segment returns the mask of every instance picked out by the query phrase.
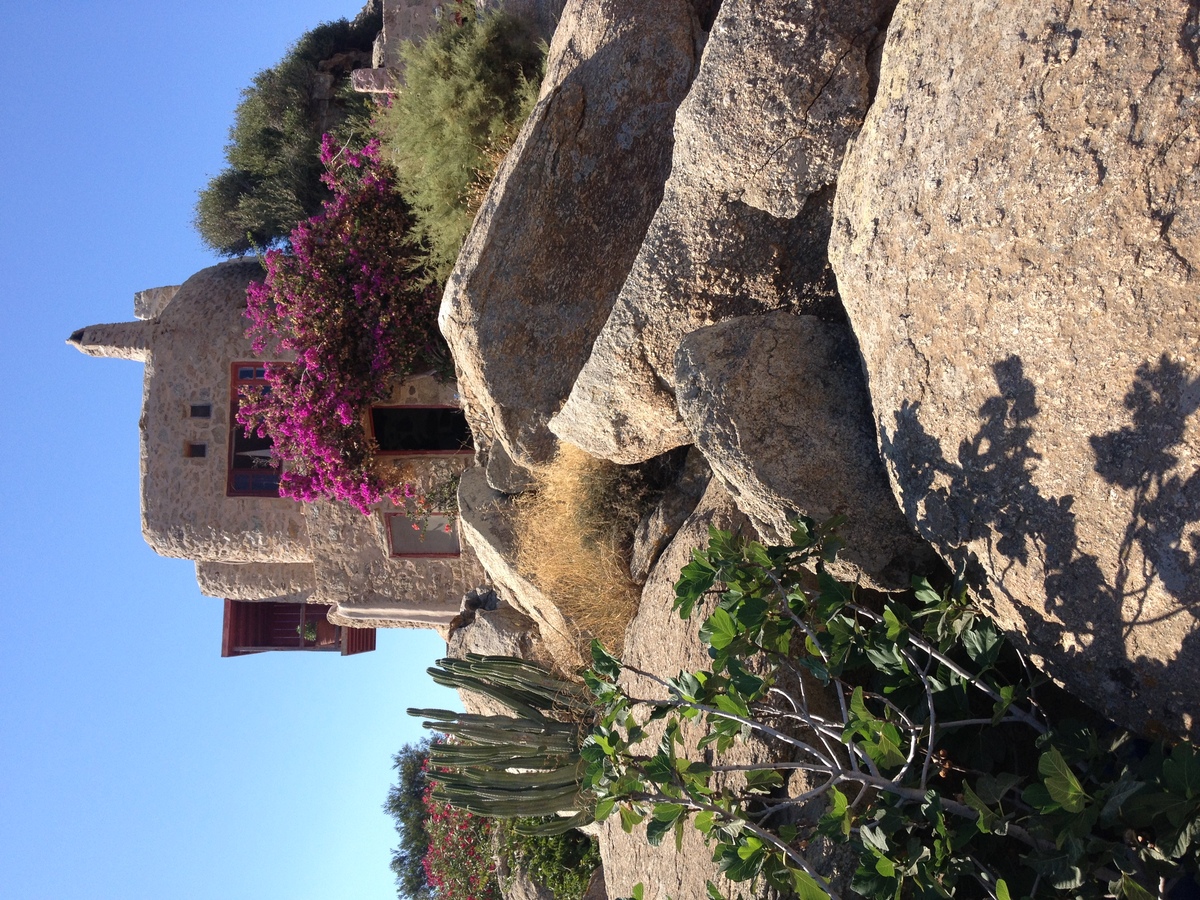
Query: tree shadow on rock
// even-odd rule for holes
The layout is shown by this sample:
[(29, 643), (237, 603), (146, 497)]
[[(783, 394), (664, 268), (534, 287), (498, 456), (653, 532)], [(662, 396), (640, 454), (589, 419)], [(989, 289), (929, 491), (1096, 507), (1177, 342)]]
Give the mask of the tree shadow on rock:
[[(921, 533), (966, 570), (969, 582), (986, 598), (1000, 591), (1023, 620), (1025, 634), (1054, 662), (1068, 661), (1075, 685), (1085, 682), (1095, 692), (1085, 699), (1126, 719), (1178, 734), (1194, 728), (1195, 685), (1200, 668), (1200, 631), (1193, 625), (1176, 658), (1167, 664), (1143, 657), (1133, 661), (1125, 648), (1132, 631), (1180, 614), (1200, 618), (1200, 531), (1188, 527), (1200, 519), (1200, 471), (1185, 479), (1172, 472), (1181, 460), (1171, 451), (1183, 444), (1187, 419), (1200, 408), (1200, 379), (1189, 380), (1182, 367), (1166, 358), (1139, 368), (1124, 403), (1132, 414), (1132, 424), (1090, 439), (1097, 474), (1114, 487), (1135, 493), (1131, 517), (1123, 535), (1113, 584), (1107, 580), (1096, 556), (1082, 551), (1073, 495), (1045, 497), (1032, 481), (1041, 457), (1031, 446), (1037, 416), (1036, 387), (1025, 375), (1020, 358), (1012, 355), (992, 366), (998, 391), (979, 408), (980, 427), (972, 437), (960, 443), (955, 461), (945, 459), (940, 442), (919, 423), (920, 403), (906, 403), (895, 414), (895, 430), (881, 429), (881, 445), (898, 476), (905, 513)], [(1043, 578), (1045, 616), (1029, 604), (1032, 598), (1014, 594), (1006, 577), (1014, 567), (1029, 568), (1033, 556)], [(1176, 601), (1168, 614), (1151, 615), (1145, 607), (1155, 581)], [(1133, 548), (1145, 563), (1132, 572)]]
[[(1116, 590), (1143, 599), (1154, 578), (1193, 615), (1200, 613), (1200, 530), (1187, 531), (1200, 509), (1200, 469), (1185, 479), (1172, 472), (1181, 461), (1173, 451), (1184, 443), (1186, 420), (1200, 408), (1200, 377), (1190, 380), (1181, 365), (1163, 356), (1157, 365), (1144, 364), (1137, 370), (1135, 381), (1123, 401), (1132, 414), (1133, 424), (1089, 439), (1096, 457), (1095, 471), (1110, 484), (1134, 493), (1133, 515), (1124, 534)], [(1129, 552), (1135, 544), (1143, 551), (1144, 563), (1139, 572), (1131, 571)], [(1139, 602), (1139, 609), (1129, 627), (1156, 620), (1144, 618), (1144, 602)]]

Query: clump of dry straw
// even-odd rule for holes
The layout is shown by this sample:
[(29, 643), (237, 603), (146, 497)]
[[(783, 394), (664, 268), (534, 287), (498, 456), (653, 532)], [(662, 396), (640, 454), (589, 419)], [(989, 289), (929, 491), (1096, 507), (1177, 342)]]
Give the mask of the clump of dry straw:
[(641, 590), (629, 577), (628, 551), (639, 514), (639, 501), (645, 496), (639, 471), (593, 457), (575, 446), (562, 443), (554, 461), (535, 473), (535, 489), (520, 498), (516, 517), (518, 569), (553, 601), (576, 631), (582, 645), (596, 637), (612, 652), (621, 652), (626, 627), (636, 612)]

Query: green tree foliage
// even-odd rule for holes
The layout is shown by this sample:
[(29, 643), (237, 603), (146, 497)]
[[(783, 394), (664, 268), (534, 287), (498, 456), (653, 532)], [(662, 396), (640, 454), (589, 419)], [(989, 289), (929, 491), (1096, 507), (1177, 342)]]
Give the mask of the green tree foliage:
[(400, 176), (400, 189), (416, 215), (416, 234), (429, 254), (429, 268), (441, 283), (448, 277), (485, 191), (500, 161), (536, 101), (545, 49), (520, 21), (504, 13), (475, 14), (473, 4), (460, 4), (456, 15), (444, 15), (439, 29), (421, 42), (407, 44), (402, 51), (405, 64), (405, 84), (387, 110), (382, 111), (375, 125)]
[[(707, 836), (719, 868), (730, 881), (764, 885), (810, 900), (838, 900), (839, 892), (812, 863), (806, 848), (816, 840), (850, 844), (860, 858), (847, 894), (875, 900), (1165, 899), (1200, 882), (1200, 750), (1188, 742), (1154, 743), (1130, 735), (1054, 687), (968, 598), (962, 576), (941, 590), (917, 578), (911, 596), (873, 594), (835, 579), (826, 567), (840, 548), (834, 525), (796, 521), (789, 545), (767, 546), (714, 529), (677, 581), (675, 609), (682, 618), (704, 617), (698, 633), (711, 666), (667, 679), (623, 662), (592, 642), (592, 668), (582, 674), (592, 699), (527, 662), (505, 657), (473, 657), (430, 670), (437, 682), (478, 691), (508, 705), (513, 716), (471, 716), (434, 710), (410, 710), (459, 740), (433, 753), (442, 799), (484, 817), (575, 811), (575, 819), (535, 827), (542, 834), (616, 816), (626, 833), (643, 824), (651, 846), (673, 835), (678, 850), (687, 821)], [(761, 763), (726, 763), (718, 756), (754, 732), (775, 754)], [(658, 689), (633, 697), (623, 671)], [(824, 803), (825, 815), (812, 822), (813, 801)], [(529, 834), (531, 826), (516, 821), (511, 828)]]
[[(259, 73), (243, 92), (225, 150), (227, 166), (200, 191), (193, 221), (204, 243), (222, 255), (238, 255), (254, 248), (282, 244), (297, 223), (320, 212), (322, 202), (331, 196), (320, 180), (324, 170), (319, 159), (320, 141), (324, 131), (337, 131), (342, 139), (355, 129), (362, 137), (358, 145), (365, 144), (371, 99), (350, 91), (345, 83), (350, 70), (362, 64), (382, 23), (378, 14), (349, 22), (344, 19), (323, 24), (303, 35), (278, 65)], [(341, 87), (325, 110), (313, 98), (315, 86), (328, 75)]]
[(427, 738), (417, 743), (405, 745), (392, 759), (397, 773), (397, 783), (390, 788), (384, 809), (394, 819), (399, 838), (399, 845), (393, 850), (391, 868), (396, 877), (398, 895), (413, 900), (434, 900), (427, 883), (423, 861), (429, 846), (429, 837), (426, 827), (427, 812), (424, 797), (428, 786), (427, 763), (432, 739)]
[[(651, 845), (680, 834), (688, 818), (715, 846), (714, 859), (730, 881), (763, 881), (808, 900), (838, 897), (802, 851), (820, 838), (853, 845), (861, 861), (850, 887), (854, 895), (880, 900), (912, 898), (1069, 898), (1073, 900), (1165, 898), (1200, 872), (1200, 752), (1186, 741), (1173, 747), (1132, 737), (1054, 689), (970, 602), (960, 583), (939, 592), (920, 578), (908, 603), (896, 596), (859, 599), (857, 586), (837, 582), (824, 567), (838, 547), (830, 527), (799, 521), (789, 546), (766, 546), (714, 529), (675, 585), (680, 616), (705, 615), (699, 634), (712, 666), (667, 680), (622, 663), (593, 644), (594, 667), (585, 676), (604, 712), (581, 749), (598, 821), (617, 814), (626, 832), (644, 821)], [(704, 727), (699, 746), (724, 750), (753, 732), (778, 749), (775, 761), (749, 765), (712, 765), (691, 756), (681, 728), (686, 719)], [(623, 668), (655, 683), (668, 695), (661, 699), (631, 699), (619, 679)], [(787, 815), (821, 797), (827, 811), (816, 825)], [(650, 748), (644, 720), (664, 718), (666, 737)], [(789, 793), (786, 783), (796, 769), (808, 775), (805, 790)], [(823, 703), (809, 707), (819, 682)], [(740, 784), (720, 778), (738, 771)]]

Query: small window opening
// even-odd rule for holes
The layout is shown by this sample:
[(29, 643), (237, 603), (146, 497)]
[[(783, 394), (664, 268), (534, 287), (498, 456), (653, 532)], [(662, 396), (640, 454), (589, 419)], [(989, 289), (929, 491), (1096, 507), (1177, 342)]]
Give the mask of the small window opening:
[(211, 418), (212, 412), (212, 408), (211, 404), (192, 404), (190, 407), (190, 418)]
[(460, 555), (460, 545), (456, 516), (444, 513), (431, 513), (420, 522), (414, 522), (408, 515), (401, 513), (384, 513), (391, 555), (395, 557), (451, 557)]
[(185, 458), (205, 458), (207, 455), (207, 448), (205, 443), (187, 443), (185, 447)]

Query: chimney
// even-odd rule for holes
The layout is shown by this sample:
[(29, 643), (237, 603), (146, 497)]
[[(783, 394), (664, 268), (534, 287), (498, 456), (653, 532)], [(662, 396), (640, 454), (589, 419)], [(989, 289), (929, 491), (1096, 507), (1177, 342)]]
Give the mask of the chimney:
[(81, 352), (90, 356), (133, 360), (146, 362), (149, 356), (153, 323), (148, 321), (136, 321), (123, 323), (94, 325), (79, 329), (72, 333), (67, 342), (73, 345)]
[(147, 289), (134, 293), (134, 314), (136, 318), (143, 320), (153, 319), (160, 315), (179, 290), (180, 285), (174, 285)]

